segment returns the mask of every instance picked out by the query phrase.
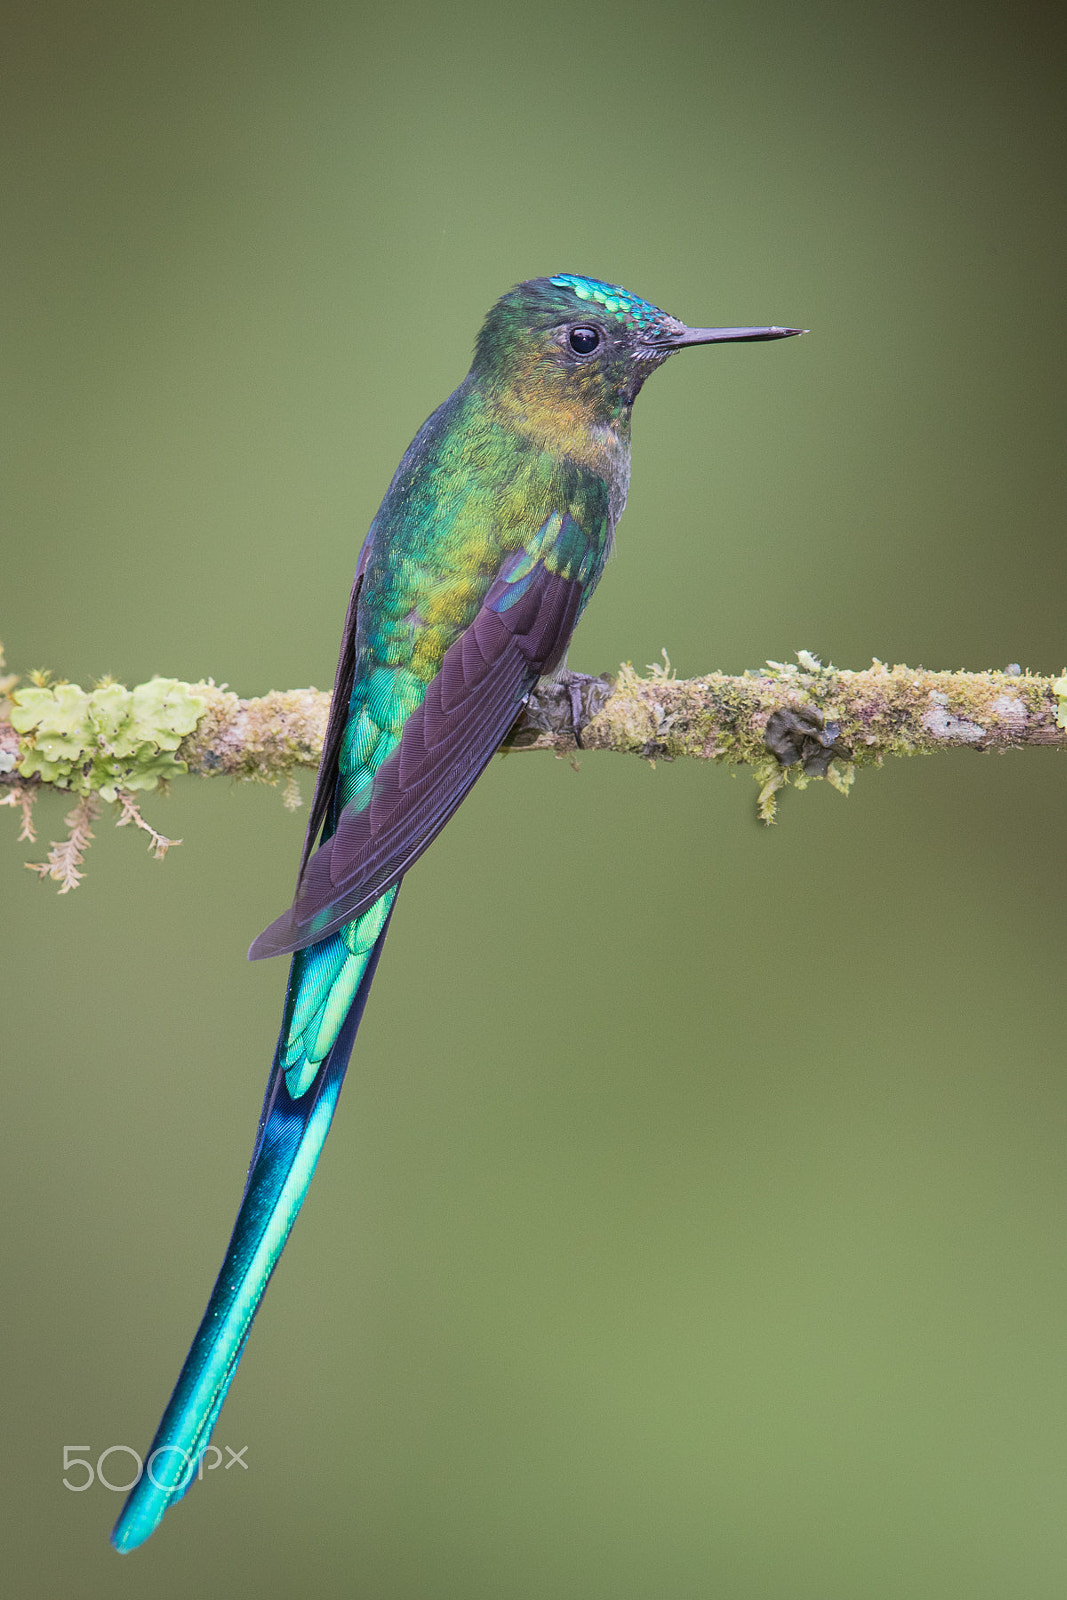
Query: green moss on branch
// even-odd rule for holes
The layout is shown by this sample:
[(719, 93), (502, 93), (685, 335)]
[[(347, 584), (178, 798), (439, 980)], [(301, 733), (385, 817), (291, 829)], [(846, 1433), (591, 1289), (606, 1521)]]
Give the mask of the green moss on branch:
[[(857, 767), (881, 763), (888, 756), (918, 755), (951, 748), (1006, 749), (1029, 745), (1067, 746), (1067, 675), (1053, 678), (1020, 671), (938, 672), (876, 662), (862, 671), (838, 670), (801, 651), (795, 664), (770, 663), (758, 672), (677, 680), (666, 665), (641, 678), (628, 663), (613, 678), (575, 679), (533, 695), (508, 744), (511, 749), (549, 749), (568, 756), (575, 751), (575, 710), (582, 749), (632, 753), (648, 760), (692, 758), (750, 766), (760, 785), (760, 815), (772, 820), (775, 792), (789, 781), (799, 788), (821, 776), (846, 793)], [(130, 691), (109, 681), (88, 691), (39, 676), (20, 689), (15, 678), (0, 679), (0, 803), (22, 808), (24, 837), (32, 837), (31, 804), (41, 789), (54, 788), (93, 802), (115, 801), (120, 823), (132, 821), (149, 833), (158, 856), (170, 843), (145, 823), (131, 797), (159, 790), (180, 772), (286, 784), (286, 803), (300, 804), (294, 774), (318, 765), (328, 715), (329, 696), (312, 688), (244, 699), (209, 682), (193, 684), (157, 678)], [(83, 805), (72, 831), (84, 842), (91, 808)]]

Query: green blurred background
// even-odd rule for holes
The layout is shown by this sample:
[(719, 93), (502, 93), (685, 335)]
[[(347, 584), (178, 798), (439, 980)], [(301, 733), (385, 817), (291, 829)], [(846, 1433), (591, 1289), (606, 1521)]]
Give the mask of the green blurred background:
[[(103, 819), (80, 892), (62, 900), (20, 867), (60, 831), (63, 804), (42, 802), (36, 852), (3, 829), (4, 1588), (21, 1596), (357, 1596), (371, 1600), (1058, 1600), (1067, 1590), (1067, 1097), (1063, 1071), (1064, 767), (1054, 752), (962, 754), (863, 773), (847, 803), (824, 785), (785, 798), (776, 830), (756, 826), (752, 779), (711, 767), (527, 756), (496, 764), (406, 886), (331, 1143), (216, 1433), (249, 1467), (211, 1476), (138, 1554), (121, 1560), (105, 1544), (120, 1495), (63, 1488), (62, 1446), (146, 1446), (203, 1306), (235, 1211), (279, 1014), (284, 966), (245, 964), (246, 943), (288, 900), (303, 828), (273, 790), (186, 781), (147, 813), (184, 844), (161, 866)], [(1062, 668), (1063, 23), (1051, 5), (564, 5), (60, 4), (4, 5), (5, 450), (1, 632), (12, 669), (46, 666), (71, 679), (215, 676), (244, 694), (330, 681), (357, 545), (412, 432), (461, 377), (481, 314), (516, 279), (563, 269), (605, 275), (695, 323), (786, 322), (811, 327), (804, 341), (690, 353), (654, 379), (637, 406), (633, 487), (618, 550), (570, 657), (587, 671), (669, 655), (680, 674), (742, 669), (806, 646), (841, 664)]]

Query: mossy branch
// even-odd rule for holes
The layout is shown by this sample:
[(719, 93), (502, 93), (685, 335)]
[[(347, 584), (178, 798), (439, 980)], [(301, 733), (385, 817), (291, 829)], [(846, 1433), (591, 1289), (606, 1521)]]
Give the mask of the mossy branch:
[[(506, 747), (573, 755), (576, 748), (627, 752), (651, 761), (692, 757), (750, 766), (760, 785), (759, 810), (765, 821), (773, 820), (775, 792), (789, 782), (800, 788), (819, 777), (846, 793), (859, 766), (878, 764), (887, 756), (912, 755), (959, 747), (981, 750), (1067, 744), (1067, 677), (1038, 676), (1017, 668), (979, 673), (929, 671), (875, 662), (865, 671), (838, 670), (801, 651), (795, 664), (769, 663), (761, 671), (677, 680), (666, 661), (641, 678), (628, 663), (612, 678), (566, 674), (531, 697)], [(310, 688), (244, 699), (209, 682), (192, 684), (157, 678), (130, 691), (109, 681), (88, 692), (38, 675), (20, 690), (16, 678), (0, 678), (0, 803), (22, 808), (22, 838), (32, 838), (31, 803), (42, 789), (53, 788), (78, 797), (67, 838), (37, 870), (69, 889), (77, 883), (82, 856), (101, 799), (117, 804), (119, 825), (132, 822), (149, 833), (158, 859), (172, 843), (146, 824), (132, 795), (160, 789), (179, 772), (286, 784), (286, 804), (300, 804), (295, 772), (317, 767), (329, 709), (329, 695)]]

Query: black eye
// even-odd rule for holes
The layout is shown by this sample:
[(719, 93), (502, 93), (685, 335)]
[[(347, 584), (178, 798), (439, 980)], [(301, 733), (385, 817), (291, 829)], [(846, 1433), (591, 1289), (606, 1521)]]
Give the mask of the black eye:
[(592, 352), (598, 347), (601, 341), (601, 334), (595, 327), (582, 325), (572, 329), (569, 335), (569, 343), (572, 350), (576, 353), (584, 355)]

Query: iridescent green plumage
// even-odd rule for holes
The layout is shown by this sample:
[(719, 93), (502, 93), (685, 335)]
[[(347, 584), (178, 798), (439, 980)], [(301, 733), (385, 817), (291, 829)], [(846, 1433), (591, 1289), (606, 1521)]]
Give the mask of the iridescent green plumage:
[(302, 1202), (325, 1138), (403, 874), (444, 825), (498, 747), (539, 678), (559, 668), (575, 625), (600, 576), (627, 495), (631, 406), (647, 375), (684, 344), (780, 337), (795, 330), (764, 328), (693, 330), (616, 286), (566, 273), (521, 284), (489, 311), (467, 379), (422, 427), (402, 460), (362, 548), (345, 628), (331, 715), (294, 905), (253, 944), (251, 956), (293, 953), (283, 1021), (240, 1211), (211, 1299), (145, 1464), (111, 1537), (123, 1552), (141, 1544), (194, 1477), (266, 1286)]

